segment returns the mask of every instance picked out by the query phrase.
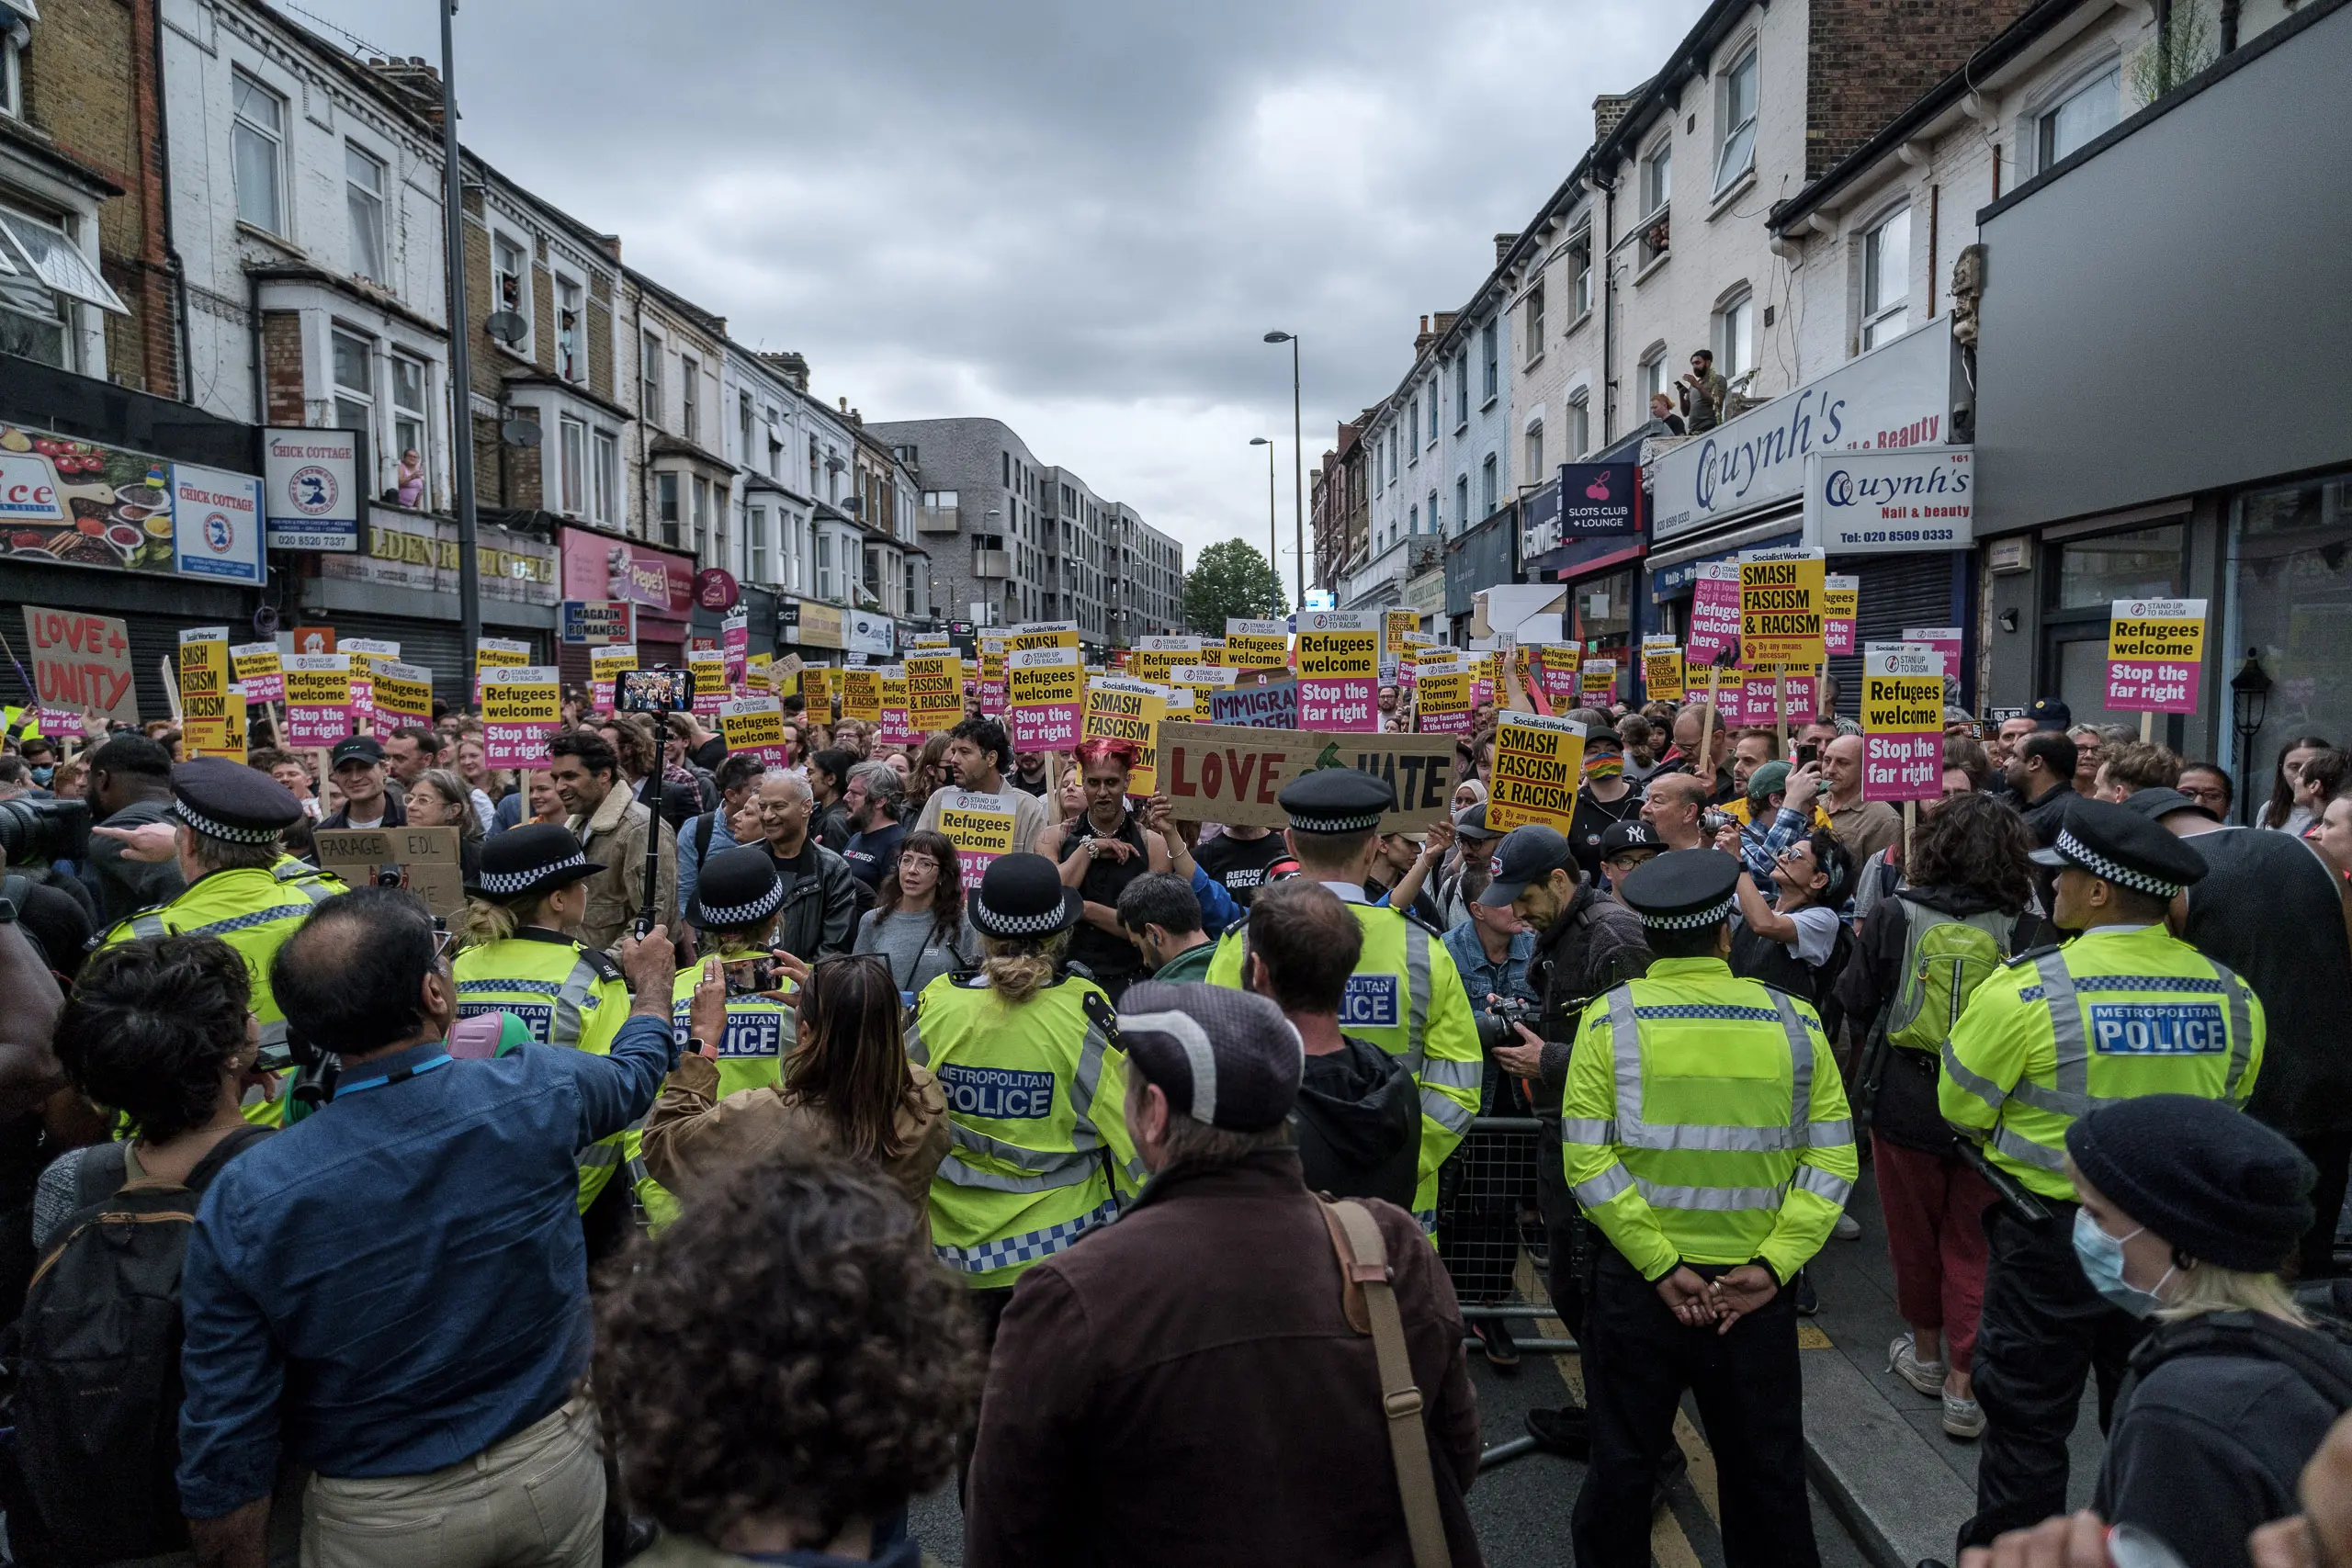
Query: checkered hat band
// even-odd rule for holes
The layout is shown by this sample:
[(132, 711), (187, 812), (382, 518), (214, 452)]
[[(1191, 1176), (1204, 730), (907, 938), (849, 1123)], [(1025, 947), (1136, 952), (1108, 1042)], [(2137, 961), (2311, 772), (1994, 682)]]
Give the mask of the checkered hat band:
[(551, 874), (587, 864), (583, 852), (575, 851), (570, 857), (520, 872), (504, 874), (484, 873), (480, 879), (480, 886), (484, 892), (495, 895), (511, 895), (527, 890)]
[(1291, 816), (1288, 822), (1293, 829), (1305, 833), (1334, 835), (1363, 831), (1376, 828), (1380, 819), (1380, 813), (1351, 816)]
[(1727, 897), (1718, 905), (1701, 911), (1666, 915), (1641, 914), (1642, 924), (1651, 929), (1664, 931), (1679, 931), (1699, 929), (1724, 921), (1735, 913), (1737, 906), (1736, 896)]
[(2180, 892), (2180, 886), (2146, 873), (2132, 870), (2098, 854), (2068, 830), (2061, 829), (2054, 846), (2058, 852), (2075, 864), (2098, 877), (2122, 886), (2155, 897), (2169, 898)]
[(1062, 907), (1058, 902), (1052, 908), (1036, 913), (1018, 916), (1002, 914), (992, 910), (975, 895), (972, 914), (974, 924), (988, 933), (1002, 936), (1025, 936), (1049, 933), (1058, 929), (1063, 922)]
[(710, 926), (733, 926), (748, 924), (764, 918), (779, 907), (785, 897), (785, 889), (780, 882), (765, 895), (746, 904), (729, 907), (717, 907), (702, 903), (699, 911), (704, 925)]
[(232, 843), (259, 845), (272, 843), (279, 837), (281, 829), (277, 828), (233, 827), (218, 822), (191, 807), (185, 799), (175, 799), (173, 808), (174, 814), (185, 824), (199, 834)]

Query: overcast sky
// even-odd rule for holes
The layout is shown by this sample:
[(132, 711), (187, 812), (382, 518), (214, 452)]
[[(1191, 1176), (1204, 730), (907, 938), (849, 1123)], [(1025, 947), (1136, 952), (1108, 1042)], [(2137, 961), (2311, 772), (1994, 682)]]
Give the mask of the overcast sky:
[[(623, 235), (628, 261), (718, 315), (750, 346), (803, 351), (825, 401), (844, 395), (871, 420), (988, 414), (1012, 425), (1044, 462), (1068, 467), (1196, 550), (1224, 536), (1265, 537), (1265, 452), (1250, 436), (1278, 436), (1284, 578), (1292, 534), (1289, 350), (1261, 342), (1270, 327), (1301, 333), (1307, 465), (1332, 442), (1334, 423), (1385, 394), (1407, 367), (1419, 315), (1459, 306), (1493, 265), (1493, 234), (1521, 227), (1591, 141), (1591, 98), (1644, 80), (1702, 10), (1702, 0), (1452, 0), (1445, 5), (1297, 0), (992, 0), (989, 5), (727, 0), (469, 0), (458, 15), (458, 90), (468, 145), (586, 224)], [(391, 51), (439, 59), (435, 0), (295, 0), (302, 11)]]

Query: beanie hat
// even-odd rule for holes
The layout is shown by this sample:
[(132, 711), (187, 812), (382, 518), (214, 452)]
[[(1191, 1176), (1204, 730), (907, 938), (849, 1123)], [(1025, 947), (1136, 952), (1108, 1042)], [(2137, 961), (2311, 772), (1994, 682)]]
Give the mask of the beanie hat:
[(1120, 1002), (1117, 1017), (1120, 1042), (1134, 1070), (1164, 1091), (1173, 1111), (1221, 1129), (1245, 1133), (1270, 1129), (1283, 1122), (1295, 1103), (1303, 1073), (1304, 1051), (1300, 1036), (1272, 1000), (1254, 993), (1204, 984), (1145, 981), (1130, 986)]
[(2066, 1149), (2086, 1179), (2130, 1217), (2193, 1258), (2241, 1272), (2276, 1271), (2312, 1224), (2315, 1168), (2295, 1146), (2275, 1131), (2222, 1102), (2191, 1096), (2161, 1093), (2109, 1103), (2076, 1121), (2066, 1133)]

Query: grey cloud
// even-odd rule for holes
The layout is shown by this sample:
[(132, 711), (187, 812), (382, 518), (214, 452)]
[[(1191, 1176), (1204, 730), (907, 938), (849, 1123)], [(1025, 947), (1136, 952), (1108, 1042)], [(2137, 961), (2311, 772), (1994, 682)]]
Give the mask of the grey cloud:
[[(1309, 462), (1340, 420), (1387, 390), (1407, 365), (1415, 317), (1459, 304), (1492, 264), (1491, 234), (1523, 222), (1589, 141), (1591, 96), (1643, 79), (1699, 12), (1702, 0), (1307, 4), (1294, 0), (1210, 0), (1181, 6), (1057, 0), (839, 6), (678, 0), (655, 7), (601, 0), (473, 0), (459, 13), (459, 87), (469, 145), (587, 223), (623, 233), (630, 261), (720, 315), (744, 342), (808, 353), (824, 395), (846, 394), (873, 418), (989, 412), (1012, 422), (1038, 450), (1198, 547), (1256, 523), (1265, 476), (1247, 434), (1282, 433), (1287, 490), (1288, 364), (1259, 337), (1271, 325), (1303, 333)], [(430, 10), (414, 0), (305, 0), (306, 7), (383, 47), (438, 59)]]

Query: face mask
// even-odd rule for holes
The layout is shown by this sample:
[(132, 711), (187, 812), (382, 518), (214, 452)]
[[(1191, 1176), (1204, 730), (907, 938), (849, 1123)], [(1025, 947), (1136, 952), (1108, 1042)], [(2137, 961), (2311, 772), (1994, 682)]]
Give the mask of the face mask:
[(54, 766), (36, 766), (30, 769), (30, 774), (36, 784), (42, 787), (48, 787), (52, 782), (55, 771)]
[(2111, 1236), (2097, 1224), (2087, 1210), (2077, 1209), (2073, 1230), (2073, 1247), (2087, 1280), (2100, 1296), (2137, 1318), (2144, 1318), (2161, 1304), (2160, 1290), (2175, 1270), (2168, 1268), (2154, 1290), (2143, 1290), (2129, 1283), (2124, 1277), (2124, 1244), (2143, 1232), (2144, 1226), (2121, 1238)]

